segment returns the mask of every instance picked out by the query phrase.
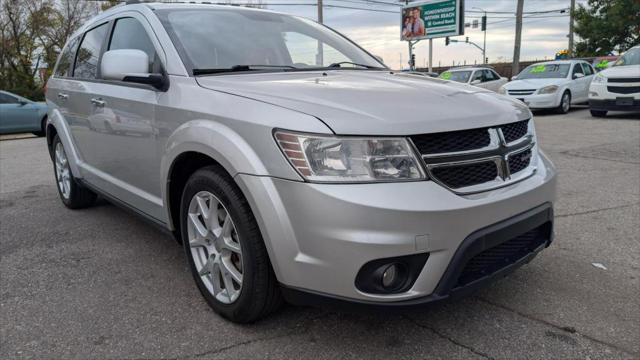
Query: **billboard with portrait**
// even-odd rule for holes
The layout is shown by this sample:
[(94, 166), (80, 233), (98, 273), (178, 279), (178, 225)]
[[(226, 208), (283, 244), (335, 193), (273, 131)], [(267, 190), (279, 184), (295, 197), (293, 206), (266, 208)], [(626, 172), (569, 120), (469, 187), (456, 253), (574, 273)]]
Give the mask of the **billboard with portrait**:
[(409, 4), (402, 9), (401, 18), (401, 40), (415, 40), (463, 35), (464, 33), (464, 15), (463, 0), (429, 0)]

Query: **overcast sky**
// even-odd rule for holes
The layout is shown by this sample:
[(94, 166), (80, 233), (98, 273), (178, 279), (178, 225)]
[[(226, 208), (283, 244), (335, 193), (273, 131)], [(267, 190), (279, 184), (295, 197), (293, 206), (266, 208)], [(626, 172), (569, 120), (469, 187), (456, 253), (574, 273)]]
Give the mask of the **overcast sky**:
[[(408, 43), (400, 40), (400, 7), (375, 4), (366, 0), (324, 0), (326, 6), (324, 12), (324, 23), (349, 37), (372, 53), (383, 57), (386, 64), (392, 68), (400, 68), (400, 57), (405, 68), (408, 57)], [(488, 14), (487, 49), (487, 56), (490, 62), (511, 60), (513, 56), (515, 25), (516, 0), (465, 0), (466, 23), (479, 18), (481, 14), (468, 11), (478, 11), (474, 7), (489, 11), (510, 12), (507, 14)], [(523, 28), (521, 60), (552, 59), (557, 51), (567, 48), (569, 20), (568, 13), (563, 14), (525, 15)], [(445, 47), (445, 39), (434, 39), (433, 66), (450, 66), (453, 61), (470, 64), (483, 61), (481, 51), (469, 44), (455, 43)], [(293, 5), (315, 3), (315, 0), (263, 0), (263, 3), (283, 4), (287, 5), (268, 5), (268, 9), (294, 14), (316, 19), (317, 15), (315, 6)], [(561, 9), (570, 7), (570, 0), (524, 0), (524, 12)], [(424, 40), (415, 45), (417, 66), (424, 66), (428, 58), (428, 40)], [(482, 47), (483, 33), (478, 29), (466, 28), (465, 35)], [(345, 6), (390, 11), (382, 12), (337, 8), (330, 5)], [(398, 2), (393, 0), (373, 0), (394, 3)], [(585, 4), (587, 0), (577, 0), (577, 4)], [(543, 18), (534, 18), (534, 16), (548, 16)], [(464, 41), (464, 36), (457, 38)]]

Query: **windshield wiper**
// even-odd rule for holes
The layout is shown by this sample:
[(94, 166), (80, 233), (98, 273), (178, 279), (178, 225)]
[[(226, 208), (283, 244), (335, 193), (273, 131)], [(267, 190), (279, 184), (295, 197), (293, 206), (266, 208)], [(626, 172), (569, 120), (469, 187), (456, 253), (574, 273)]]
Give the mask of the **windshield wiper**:
[(346, 64), (348, 64), (356, 66), (363, 67), (367, 69), (383, 69), (385, 68), (373, 66), (369, 65), (361, 64), (353, 62), (347, 61), (341, 61), (343, 62), (338, 62), (330, 64), (328, 67), (329, 68), (341, 68), (341, 65)]
[(298, 69), (297, 67), (289, 65), (235, 65), (228, 68), (219, 68), (197, 69), (193, 69), (193, 76), (232, 72), (257, 71), (268, 69)]

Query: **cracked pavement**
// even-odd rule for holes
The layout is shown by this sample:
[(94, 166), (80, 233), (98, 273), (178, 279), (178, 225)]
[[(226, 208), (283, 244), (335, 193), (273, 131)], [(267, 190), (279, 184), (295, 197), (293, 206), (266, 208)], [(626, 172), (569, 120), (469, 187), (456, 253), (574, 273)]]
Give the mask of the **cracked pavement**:
[[(338, 313), (314, 308), (286, 307), (271, 317), (249, 326), (231, 324), (210, 311), (191, 279), (181, 247), (170, 237), (136, 217), (102, 200), (96, 207), (79, 211), (66, 210), (57, 197), (52, 167), (42, 138), (6, 139), (0, 142), (0, 359), (37, 358), (74, 359), (112, 358), (125, 359), (196, 359), (249, 358), (378, 359), (401, 358), (496, 359), (582, 358), (635, 359), (640, 357), (640, 114), (630, 114), (595, 120), (584, 107), (566, 115), (536, 114), (537, 129), (542, 147), (560, 169), (555, 242), (528, 265), (469, 298), (404, 315)], [(600, 262), (606, 270), (591, 265)]]

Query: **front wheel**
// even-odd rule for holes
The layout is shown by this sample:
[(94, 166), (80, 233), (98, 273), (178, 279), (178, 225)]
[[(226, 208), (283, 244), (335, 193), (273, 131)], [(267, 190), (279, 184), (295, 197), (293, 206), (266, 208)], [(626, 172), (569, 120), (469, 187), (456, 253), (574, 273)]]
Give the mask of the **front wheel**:
[(590, 110), (591, 115), (594, 117), (602, 118), (607, 116), (607, 111), (605, 110)]
[(79, 184), (71, 171), (68, 158), (64, 146), (57, 135), (53, 139), (52, 146), (54, 150), (53, 162), (56, 182), (59, 195), (64, 205), (69, 208), (74, 209), (78, 209), (87, 207), (93, 204), (97, 197), (95, 193)]
[(211, 166), (196, 171), (187, 182), (181, 201), (181, 231), (184, 247), (192, 274), (200, 291), (213, 310), (226, 318), (239, 323), (247, 323), (255, 321), (276, 310), (281, 303), (281, 296), (259, 228), (245, 197), (237, 186), (221, 167)]
[(571, 107), (571, 95), (569, 91), (565, 91), (562, 96), (560, 103), (560, 104), (556, 110), (559, 114), (564, 114), (568, 113)]

